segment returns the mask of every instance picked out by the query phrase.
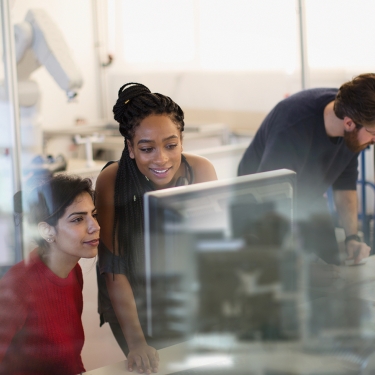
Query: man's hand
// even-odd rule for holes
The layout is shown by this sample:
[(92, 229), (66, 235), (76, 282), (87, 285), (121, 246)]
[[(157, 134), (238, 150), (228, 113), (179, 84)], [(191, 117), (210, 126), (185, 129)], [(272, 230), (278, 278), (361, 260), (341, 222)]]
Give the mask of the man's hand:
[(353, 240), (351, 240), (346, 243), (347, 260), (354, 260), (354, 264), (358, 264), (363, 258), (365, 258), (369, 257), (371, 249), (367, 244)]
[(153, 347), (149, 346), (145, 343), (137, 346), (131, 349), (127, 357), (128, 363), (128, 370), (132, 372), (135, 364), (139, 373), (144, 373), (149, 374), (158, 372), (159, 358), (157, 351)]

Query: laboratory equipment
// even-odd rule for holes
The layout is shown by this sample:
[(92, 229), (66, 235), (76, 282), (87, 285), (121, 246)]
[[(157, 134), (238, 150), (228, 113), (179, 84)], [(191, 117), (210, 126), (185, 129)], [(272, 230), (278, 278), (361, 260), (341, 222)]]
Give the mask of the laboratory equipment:
[[(66, 93), (68, 101), (72, 100), (77, 94), (77, 90), (82, 87), (83, 81), (81, 73), (73, 59), (69, 48), (59, 28), (45, 11), (41, 9), (30, 9), (27, 13), (23, 22), (14, 25), (16, 58), (17, 64), (21, 133), (21, 141), (24, 152), (28, 152), (30, 158), (37, 154), (42, 153), (42, 131), (39, 117), (40, 93), (38, 83), (31, 79), (31, 74), (40, 67), (44, 66), (57, 83)], [(0, 85), (0, 100), (5, 100), (4, 90)]]
[(104, 141), (104, 135), (102, 135), (98, 133), (94, 133), (94, 134), (90, 136), (86, 136), (76, 135), (74, 137), (74, 142), (77, 144), (85, 144), (86, 158), (86, 167), (91, 168), (91, 167), (95, 166), (95, 162), (93, 159), (92, 143), (100, 143)]

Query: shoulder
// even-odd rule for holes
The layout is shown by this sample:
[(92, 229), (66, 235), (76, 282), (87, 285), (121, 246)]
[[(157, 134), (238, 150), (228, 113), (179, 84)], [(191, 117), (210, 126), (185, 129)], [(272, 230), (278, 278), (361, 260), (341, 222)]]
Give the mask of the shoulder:
[(22, 296), (28, 296), (30, 289), (30, 284), (35, 278), (36, 267), (29, 263), (28, 264), (24, 261), (21, 261), (9, 269), (0, 281), (0, 292), (2, 299), (11, 294), (22, 299)]
[(0, 286), (3, 286), (4, 284), (8, 284), (19, 279), (23, 279), (25, 274), (25, 262), (23, 261), (16, 264), (9, 269), (1, 279), (0, 282)]
[(104, 186), (108, 186), (108, 184), (112, 184), (114, 185), (119, 166), (117, 162), (114, 162), (100, 172), (97, 178), (96, 184), (96, 188), (100, 188)]
[(183, 153), (186, 159), (193, 171), (194, 175), (194, 183), (204, 182), (208, 181), (217, 180), (217, 177), (215, 169), (213, 165), (207, 158), (198, 155)]
[(10, 280), (16, 280), (27, 281), (30, 274), (37, 272), (38, 264), (41, 261), (35, 248), (25, 259), (19, 262), (14, 265), (8, 270), (0, 281), (0, 283)]
[(298, 102), (308, 102), (312, 100), (316, 100), (331, 101), (336, 95), (339, 89), (333, 88), (313, 88), (299, 91), (291, 95), (279, 103)]
[(118, 168), (118, 163), (116, 162), (110, 165), (101, 171), (96, 181), (95, 186), (95, 201), (100, 204), (104, 202), (109, 202), (112, 204), (114, 193), (116, 179)]
[(331, 88), (314, 88), (312, 89), (303, 90), (291, 95), (278, 103), (274, 108), (273, 112), (282, 117), (277, 117), (278, 121), (284, 119), (289, 120), (298, 119), (302, 119), (306, 116), (312, 116), (321, 115), (326, 105), (330, 102), (334, 100), (338, 90)]
[[(29, 285), (35, 280), (35, 276), (29, 272), (24, 272), (28, 270), (24, 260), (11, 268), (0, 280), (0, 313), (1, 337), (2, 344), (6, 338), (5, 331), (9, 329), (8, 333), (12, 332), (16, 333), (20, 329), (21, 329), (30, 311), (30, 305), (35, 295), (34, 288)], [(2, 350), (4, 348), (0, 348), (0, 357)]]

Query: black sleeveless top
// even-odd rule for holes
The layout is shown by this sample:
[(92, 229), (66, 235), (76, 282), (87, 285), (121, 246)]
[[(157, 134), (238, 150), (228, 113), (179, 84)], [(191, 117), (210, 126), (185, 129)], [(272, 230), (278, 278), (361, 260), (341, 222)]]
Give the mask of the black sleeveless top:
[[(104, 322), (117, 323), (118, 321), (111, 303), (106, 284), (104, 273), (122, 274), (126, 275), (125, 268), (125, 261), (121, 256), (113, 254), (100, 240), (98, 248), (97, 276), (98, 290), (98, 312), (100, 315), (100, 327)], [(185, 166), (185, 175), (178, 178), (176, 182), (175, 186), (180, 186), (189, 185), (194, 183), (194, 175), (191, 167), (183, 154), (181, 154), (181, 161)], [(144, 327), (146, 322), (142, 318), (142, 312), (145, 308), (142, 296), (144, 293), (140, 291), (136, 295), (136, 302), (141, 326)], [(144, 180), (144, 184), (146, 192), (155, 190), (151, 182), (142, 175), (137, 168), (140, 175)], [(103, 170), (110, 165), (119, 161), (109, 161), (103, 168)]]

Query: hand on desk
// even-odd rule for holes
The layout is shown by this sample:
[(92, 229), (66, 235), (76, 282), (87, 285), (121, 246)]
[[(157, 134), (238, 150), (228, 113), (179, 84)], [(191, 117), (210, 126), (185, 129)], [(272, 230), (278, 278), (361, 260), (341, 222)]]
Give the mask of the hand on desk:
[(360, 263), (362, 259), (369, 257), (371, 249), (367, 244), (353, 240), (350, 241), (346, 243), (346, 251), (348, 255), (347, 260), (347, 261), (352, 260), (354, 260), (353, 266)]
[(151, 372), (157, 373), (158, 369), (159, 361), (159, 356), (156, 350), (152, 347), (146, 344), (142, 344), (131, 349), (129, 353), (127, 358), (128, 362), (128, 370), (132, 372), (135, 364), (138, 370), (138, 373), (142, 373), (151, 374)]

